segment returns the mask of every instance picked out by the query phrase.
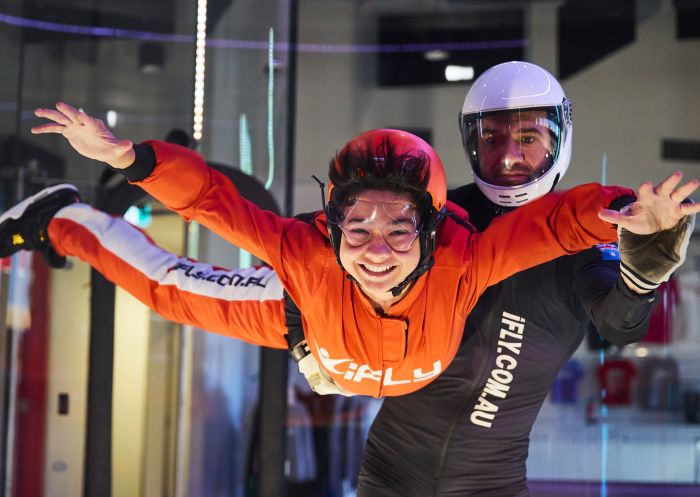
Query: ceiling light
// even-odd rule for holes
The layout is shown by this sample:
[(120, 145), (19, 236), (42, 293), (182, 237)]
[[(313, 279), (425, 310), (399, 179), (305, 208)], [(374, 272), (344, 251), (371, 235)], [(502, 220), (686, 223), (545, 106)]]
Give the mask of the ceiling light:
[(467, 66), (447, 65), (445, 69), (445, 77), (447, 81), (471, 81), (474, 77), (474, 68), (471, 66)]
[(449, 57), (449, 52), (443, 50), (437, 49), (429, 50), (423, 53), (423, 57), (428, 61), (433, 62), (438, 62), (447, 60)]
[(114, 128), (117, 124), (118, 119), (118, 115), (116, 111), (112, 110), (108, 110), (106, 114), (106, 118), (107, 124), (110, 128)]

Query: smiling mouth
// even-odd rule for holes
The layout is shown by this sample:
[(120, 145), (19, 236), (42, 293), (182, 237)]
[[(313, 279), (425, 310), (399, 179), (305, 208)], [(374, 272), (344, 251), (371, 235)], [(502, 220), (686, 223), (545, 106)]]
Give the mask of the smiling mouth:
[(391, 274), (396, 268), (396, 266), (386, 265), (371, 265), (359, 264), (364, 274), (371, 276), (378, 277), (382, 277)]

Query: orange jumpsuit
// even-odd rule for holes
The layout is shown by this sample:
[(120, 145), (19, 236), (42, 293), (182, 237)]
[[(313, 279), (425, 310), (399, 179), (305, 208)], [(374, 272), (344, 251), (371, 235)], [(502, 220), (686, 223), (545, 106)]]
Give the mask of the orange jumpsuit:
[[(439, 230), (434, 265), (386, 314), (379, 314), (357, 285), (344, 276), (328, 240), (324, 215), (319, 213), (312, 224), (264, 211), (242, 198), (228, 178), (207, 166), (199, 155), (181, 147), (159, 142), (147, 142), (155, 149), (156, 165), (151, 175), (136, 184), (188, 220), (198, 221), (233, 244), (269, 263), (302, 313), (305, 334), (312, 353), (338, 385), (355, 393), (377, 397), (411, 393), (436, 378), (454, 358), (463, 332), (465, 319), (484, 289), (517, 272), (566, 254), (574, 253), (601, 242), (616, 241), (615, 227), (598, 219), (597, 212), (618, 197), (632, 193), (627, 189), (588, 184), (563, 193), (552, 193), (494, 221), (484, 233), (477, 233), (448, 217)], [(222, 322), (228, 319), (241, 327), (231, 331), (231, 336), (262, 345), (284, 348), (287, 344), (279, 330), (284, 328), (283, 301), (265, 302), (266, 311), (256, 302), (231, 300), (223, 310), (218, 299), (198, 296), (197, 306), (202, 314), (216, 313)], [(70, 220), (53, 220), (49, 226), (49, 236), (59, 253), (84, 257), (99, 270), (169, 318), (178, 304), (147, 295), (160, 290), (157, 283), (119, 281), (119, 272), (129, 270), (123, 266), (117, 269), (107, 257), (90, 260), (83, 248), (79, 236), (69, 241)]]

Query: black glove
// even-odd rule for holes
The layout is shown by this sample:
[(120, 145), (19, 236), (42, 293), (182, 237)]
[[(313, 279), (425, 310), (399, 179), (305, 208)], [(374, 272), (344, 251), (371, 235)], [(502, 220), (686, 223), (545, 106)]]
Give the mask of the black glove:
[(663, 282), (668, 281), (671, 275), (685, 260), (689, 240), (694, 228), (695, 216), (691, 215), (683, 218), (674, 228), (667, 230), (647, 235), (637, 235), (623, 228), (618, 229), (619, 247), (621, 262), (621, 275), (629, 288), (639, 293), (646, 293), (654, 290)]

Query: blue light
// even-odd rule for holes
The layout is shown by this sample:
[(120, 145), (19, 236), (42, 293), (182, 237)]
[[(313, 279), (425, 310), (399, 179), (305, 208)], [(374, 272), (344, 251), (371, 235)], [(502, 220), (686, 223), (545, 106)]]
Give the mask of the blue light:
[(150, 227), (152, 223), (152, 208), (150, 204), (145, 204), (144, 206), (138, 207), (133, 205), (128, 208), (123, 217), (126, 221), (133, 225), (144, 229)]
[(268, 93), (267, 97), (268, 109), (267, 123), (268, 153), (268, 176), (264, 189), (269, 190), (273, 183), (275, 155), (274, 142), (274, 79), (274, 30), (270, 27), (269, 34), (268, 59)]
[(602, 162), (601, 185), (606, 185), (607, 178), (607, 153), (603, 153)]
[(241, 171), (248, 175), (253, 175), (252, 158), (252, 149), (251, 138), (246, 114), (241, 114), (239, 118), (239, 167)]

